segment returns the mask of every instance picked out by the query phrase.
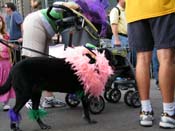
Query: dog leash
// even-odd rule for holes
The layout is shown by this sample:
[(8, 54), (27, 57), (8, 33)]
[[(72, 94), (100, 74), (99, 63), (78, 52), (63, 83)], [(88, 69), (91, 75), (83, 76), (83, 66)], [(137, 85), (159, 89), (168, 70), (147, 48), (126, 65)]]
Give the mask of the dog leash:
[[(0, 43), (1, 43), (11, 49), (13, 49), (19, 51), (23, 49), (25, 49), (39, 54), (53, 58), (57, 58), (56, 57), (42, 52), (35, 50), (30, 48), (24, 47), (20, 45), (15, 44), (15, 47), (10, 46), (8, 43), (14, 43), (18, 41), (11, 40), (13, 41), (9, 41), (1, 39), (0, 38)], [(89, 43), (88, 43), (87, 42), (84, 46), (90, 53), (93, 58), (97, 57), (96, 56), (96, 54), (92, 51), (95, 50), (98, 48), (94, 45)]]
[(55, 58), (57, 58), (53, 56), (39, 51), (35, 50), (30, 48), (24, 47), (20, 45), (15, 44), (15, 47), (10, 46), (8, 43), (14, 43), (18, 41), (8, 41), (1, 39), (0, 38), (0, 43), (1, 43), (11, 49), (13, 49), (19, 51), (23, 49), (25, 49), (39, 54), (50, 57)]

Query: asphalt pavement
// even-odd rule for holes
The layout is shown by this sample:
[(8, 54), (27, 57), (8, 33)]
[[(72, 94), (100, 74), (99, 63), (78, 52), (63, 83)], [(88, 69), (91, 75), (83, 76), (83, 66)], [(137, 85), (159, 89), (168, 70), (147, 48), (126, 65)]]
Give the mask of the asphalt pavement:
[[(141, 127), (139, 124), (139, 108), (135, 108), (129, 107), (125, 104), (123, 99), (123, 95), (119, 102), (120, 103), (114, 104), (106, 102), (104, 111), (100, 114), (96, 115), (91, 115), (92, 118), (98, 121), (98, 123), (96, 124), (89, 124), (85, 121), (83, 120), (82, 115), (82, 107), (80, 104), (79, 106), (75, 108), (71, 108), (67, 106), (66, 107), (58, 108), (47, 109), (48, 115), (43, 119), (45, 123), (46, 123), (52, 126), (52, 129), (48, 130), (49, 131), (118, 131), (148, 131), (146, 130), (153, 131), (161, 131), (166, 129), (162, 129), (158, 126), (162, 109), (162, 102), (160, 94), (160, 91), (157, 89), (152, 80), (151, 85), (151, 100), (155, 114), (155, 118), (153, 127)], [(35, 121), (29, 120), (27, 114), (28, 109), (25, 107), (21, 110), (22, 120), (20, 126), (23, 131), (41, 131), (41, 130)], [(1, 106), (0, 113), (0, 131), (10, 131), (9, 123), (8, 114), (7, 112), (3, 112)], [(56, 97), (64, 101), (65, 97), (65, 94), (55, 93)], [(15, 100), (11, 100), (10, 104), (13, 106), (15, 102)]]

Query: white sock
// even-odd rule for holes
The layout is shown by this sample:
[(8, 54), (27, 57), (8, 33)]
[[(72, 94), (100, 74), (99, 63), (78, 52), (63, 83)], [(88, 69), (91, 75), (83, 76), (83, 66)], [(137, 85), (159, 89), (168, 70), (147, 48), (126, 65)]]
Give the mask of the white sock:
[(153, 111), (152, 110), (152, 108), (150, 100), (141, 100), (141, 103), (142, 111), (149, 112)]
[(173, 102), (171, 103), (163, 103), (163, 112), (168, 113), (168, 115), (173, 116), (171, 115), (175, 115), (175, 103)]

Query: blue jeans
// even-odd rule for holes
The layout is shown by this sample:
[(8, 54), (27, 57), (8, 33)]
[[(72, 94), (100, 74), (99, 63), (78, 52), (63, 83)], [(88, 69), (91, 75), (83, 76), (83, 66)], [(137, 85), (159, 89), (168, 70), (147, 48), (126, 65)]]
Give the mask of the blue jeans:
[[(129, 39), (125, 36), (119, 35), (119, 39), (121, 42), (121, 47), (124, 48), (129, 47), (128, 40)], [(111, 40), (112, 47), (114, 47), (115, 43), (114, 44), (115, 39), (113, 34), (112, 38), (112, 42)]]
[[(136, 53), (135, 49), (132, 49), (131, 52), (130, 51), (127, 55), (127, 57), (129, 60), (133, 65), (135, 68), (136, 62)], [(119, 38), (121, 42), (121, 47), (124, 48), (129, 48), (128, 37), (120, 35), (119, 34)], [(114, 46), (115, 48), (115, 42), (114, 44), (115, 39), (113, 35), (112, 38), (111, 42), (113, 48)]]
[(155, 47), (153, 50), (152, 58), (152, 62), (153, 68), (152, 66), (153, 70), (153, 76), (157, 82), (158, 80), (158, 74), (159, 68), (159, 64), (157, 56), (157, 50)]

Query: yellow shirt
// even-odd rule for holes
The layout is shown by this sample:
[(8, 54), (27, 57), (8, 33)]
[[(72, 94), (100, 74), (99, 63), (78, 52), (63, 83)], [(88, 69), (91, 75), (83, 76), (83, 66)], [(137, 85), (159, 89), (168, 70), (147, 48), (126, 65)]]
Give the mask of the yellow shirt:
[(175, 0), (126, 0), (126, 15), (127, 21), (128, 23), (136, 21), (143, 19), (151, 18), (160, 16), (168, 14), (175, 12)]
[(126, 20), (125, 11), (121, 6), (117, 5), (118, 9), (119, 8), (120, 12), (120, 17), (119, 14), (118, 10), (115, 6), (111, 11), (109, 17), (110, 15), (110, 22), (111, 26), (113, 24), (118, 24), (118, 32), (123, 34), (127, 34), (127, 24)]

